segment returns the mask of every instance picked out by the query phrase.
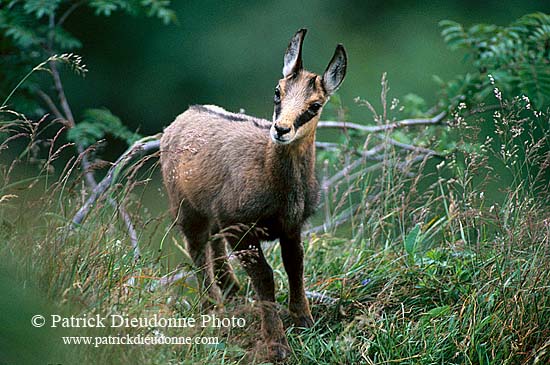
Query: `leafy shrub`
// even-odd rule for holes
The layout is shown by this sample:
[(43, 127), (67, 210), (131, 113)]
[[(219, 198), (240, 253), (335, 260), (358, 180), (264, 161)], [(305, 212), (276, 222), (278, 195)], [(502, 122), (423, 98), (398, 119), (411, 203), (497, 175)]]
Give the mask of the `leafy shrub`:
[(500, 26), (489, 24), (477, 24), (467, 28), (457, 22), (446, 20), (440, 22), (442, 36), (449, 48), (465, 52), (467, 60), (471, 62), (475, 70), (447, 83), (440, 81), (444, 87), (442, 95), (442, 106), (456, 106), (463, 101), (476, 105), (487, 100), (493, 93), (492, 80), (499, 84), (501, 89), (508, 97), (526, 95), (530, 98), (535, 108), (540, 109), (550, 106), (550, 15), (542, 13), (532, 13), (524, 16), (507, 26)]
[(126, 126), (122, 124), (121, 120), (106, 109), (88, 109), (84, 111), (82, 120), (74, 127), (69, 130), (67, 137), (70, 141), (77, 142), (85, 147), (89, 146), (104, 138), (108, 135), (110, 135), (124, 141), (129, 145), (133, 144), (137, 140), (142, 137), (138, 134), (130, 131)]

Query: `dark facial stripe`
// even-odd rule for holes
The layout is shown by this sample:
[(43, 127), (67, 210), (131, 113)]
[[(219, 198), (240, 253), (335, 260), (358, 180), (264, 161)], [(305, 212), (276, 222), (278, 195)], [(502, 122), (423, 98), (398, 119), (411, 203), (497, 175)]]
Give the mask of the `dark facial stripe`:
[(315, 117), (317, 113), (314, 113), (309, 110), (306, 110), (296, 119), (294, 123), (294, 127), (297, 129), (301, 126), (305, 124), (310, 121), (313, 117)]
[(281, 103), (276, 103), (274, 107), (275, 116), (275, 120), (277, 120), (280, 114), (281, 110)]

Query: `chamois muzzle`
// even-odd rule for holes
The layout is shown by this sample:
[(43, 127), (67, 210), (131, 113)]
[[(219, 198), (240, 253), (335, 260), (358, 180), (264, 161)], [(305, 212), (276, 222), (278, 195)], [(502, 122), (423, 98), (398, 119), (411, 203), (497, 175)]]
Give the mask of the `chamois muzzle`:
[(287, 144), (291, 142), (293, 138), (290, 127), (284, 127), (276, 123), (274, 123), (270, 131), (270, 135), (273, 142), (280, 144)]

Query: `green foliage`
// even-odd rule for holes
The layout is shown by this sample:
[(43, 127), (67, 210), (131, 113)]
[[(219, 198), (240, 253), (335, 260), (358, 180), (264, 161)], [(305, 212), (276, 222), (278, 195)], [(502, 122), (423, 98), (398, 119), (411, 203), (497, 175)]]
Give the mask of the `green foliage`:
[(429, 114), (427, 109), (426, 101), (422, 97), (418, 95), (413, 93), (409, 93), (404, 96), (402, 101), (403, 105), (403, 109), (409, 117), (414, 118), (419, 118), (424, 117)]
[(165, 24), (169, 24), (176, 21), (175, 13), (169, 8), (170, 4), (170, 0), (143, 0), (139, 1), (115, 0), (93, 0), (88, 4), (91, 8), (95, 9), (95, 13), (98, 15), (110, 16), (113, 12), (120, 11), (124, 11), (133, 15), (143, 14), (149, 17), (155, 17), (161, 20)]
[(125, 141), (128, 145), (132, 144), (142, 136), (129, 130), (126, 126), (122, 124), (121, 120), (106, 109), (88, 109), (84, 111), (82, 120), (74, 127), (69, 130), (67, 137), (71, 141), (76, 142), (86, 147), (93, 144), (109, 135)]
[(44, 16), (53, 16), (61, 1), (62, 0), (28, 0), (23, 3), (23, 8), (27, 14), (33, 14), (36, 18), (40, 19)]
[(456, 79), (444, 84), (443, 104), (455, 106), (463, 100), (475, 104), (486, 101), (492, 93), (495, 84), (508, 96), (527, 95), (531, 100), (536, 108), (541, 109), (550, 105), (550, 15), (539, 13), (532, 13), (524, 16), (507, 26), (500, 26), (488, 24), (476, 24), (466, 29), (463, 25), (453, 21), (445, 20), (440, 22), (442, 37), (451, 50), (460, 50), (466, 53), (466, 58), (475, 67), (476, 71), (460, 76)]
[[(0, 52), (3, 56), (0, 60), (0, 93), (1, 107), (10, 107), (31, 118), (39, 118), (49, 111), (51, 118), (69, 119), (70, 114), (63, 105), (52, 108), (51, 104), (64, 99), (60, 80), (49, 79), (49, 84), (32, 76), (38, 71), (47, 71), (54, 75), (55, 62), (67, 63), (75, 72), (83, 74), (86, 70), (79, 57), (71, 52), (81, 47), (83, 43), (64, 27), (67, 18), (82, 5), (94, 9), (96, 15), (110, 16), (114, 11), (122, 11), (132, 15), (140, 15), (159, 18), (165, 23), (175, 22), (175, 13), (169, 9), (170, 1), (164, 0), (108, 0), (102, 1), (98, 0), (75, 2), (67, 0), (15, 0), (7, 2), (2, 1), (0, 12)], [(106, 109), (89, 109), (84, 112), (83, 120), (70, 130), (67, 138), (81, 146), (89, 146), (109, 134), (130, 144), (140, 136), (129, 131), (118, 118)], [(55, 89), (55, 94), (49, 94)]]
[[(158, 18), (166, 24), (176, 21), (175, 14), (169, 7), (171, 2), (167, 0), (97, 0), (77, 2), (66, 0), (14, 0), (10, 1), (0, 1), (0, 52), (2, 56), (0, 60), (0, 98), (10, 93), (18, 83), (22, 76), (26, 74), (36, 65), (55, 54), (70, 53), (82, 47), (81, 41), (68, 30), (64, 26), (66, 19), (81, 6), (86, 6), (94, 9), (95, 14), (107, 16), (118, 10), (131, 15), (138, 15)], [(45, 111), (44, 107), (37, 101), (36, 93), (43, 86), (37, 80), (29, 79), (20, 88), (12, 103), (18, 106), (18, 111), (33, 117), (41, 116)]]

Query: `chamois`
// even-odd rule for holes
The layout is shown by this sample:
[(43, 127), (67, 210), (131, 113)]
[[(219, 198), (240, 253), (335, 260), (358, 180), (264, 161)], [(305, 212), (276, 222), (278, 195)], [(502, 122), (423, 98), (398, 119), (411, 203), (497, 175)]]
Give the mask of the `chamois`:
[(319, 199), (318, 184), (315, 175), (315, 137), (317, 124), (324, 105), (340, 85), (346, 73), (347, 57), (344, 47), (339, 44), (324, 74), (320, 76), (302, 69), (302, 44), (307, 29), (301, 29), (292, 38), (284, 56), (283, 76), (275, 88), (273, 122), (242, 114), (232, 113), (214, 105), (192, 106), (166, 128), (160, 142), (162, 172), (172, 213), (187, 242), (188, 251), (198, 271), (198, 280), (208, 294), (202, 302), (207, 306), (221, 301), (221, 288), (228, 296), (239, 290), (239, 285), (227, 260), (226, 243), (231, 247), (250, 277), (261, 308), (262, 331), (271, 359), (285, 359), (289, 350), (282, 323), (276, 311), (273, 272), (262, 252), (260, 241), (279, 239), (283, 261), (289, 283), (289, 310), (296, 326), (309, 327), (314, 323), (304, 289), (303, 262), (304, 251), (301, 240), (301, 231), (306, 219), (312, 215)]

